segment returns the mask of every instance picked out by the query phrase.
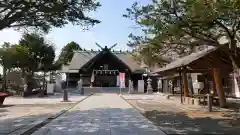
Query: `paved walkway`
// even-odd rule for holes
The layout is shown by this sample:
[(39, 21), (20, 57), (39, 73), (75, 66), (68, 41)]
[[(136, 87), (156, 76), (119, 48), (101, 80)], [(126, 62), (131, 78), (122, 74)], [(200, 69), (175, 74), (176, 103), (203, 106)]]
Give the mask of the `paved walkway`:
[(8, 97), (4, 103), (4, 105), (0, 107), (0, 135), (6, 135), (10, 134), (19, 135), (24, 132), (26, 131), (40, 122), (43, 121), (49, 117), (54, 115), (58, 113), (63, 110), (67, 109), (75, 104), (76, 104), (76, 102), (81, 100), (87, 96), (69, 94), (69, 100), (73, 102), (62, 102), (62, 99), (63, 95), (61, 94), (57, 94), (55, 95), (54, 95), (42, 98), (32, 97), (27, 98), (17, 97)]
[(77, 105), (68, 112), (60, 117), (54, 120), (50, 123), (41, 128), (32, 135), (166, 135), (154, 125), (150, 122), (137, 111), (130, 106), (129, 104), (116, 94), (112, 93), (113, 94), (107, 93), (101, 93), (99, 94), (95, 94)]

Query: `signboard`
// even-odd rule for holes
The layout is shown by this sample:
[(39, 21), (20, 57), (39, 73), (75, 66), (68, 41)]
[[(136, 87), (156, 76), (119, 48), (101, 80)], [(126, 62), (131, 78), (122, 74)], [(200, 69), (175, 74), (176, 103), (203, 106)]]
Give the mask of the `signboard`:
[(119, 80), (120, 78), (120, 86), (121, 88), (125, 88), (125, 73), (119, 73), (119, 78), (120, 76)]

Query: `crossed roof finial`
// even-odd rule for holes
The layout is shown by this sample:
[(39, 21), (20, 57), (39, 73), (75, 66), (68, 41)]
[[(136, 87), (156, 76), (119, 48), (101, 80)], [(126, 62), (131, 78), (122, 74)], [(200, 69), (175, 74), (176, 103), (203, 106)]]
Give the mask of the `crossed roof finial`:
[(117, 44), (117, 43), (113, 45), (109, 48), (106, 46), (104, 48), (100, 45), (97, 43), (95, 43), (97, 46), (103, 50), (106, 49), (110, 50), (116, 46)]
[(103, 50), (104, 48), (102, 46), (97, 43), (95, 43), (97, 46)]

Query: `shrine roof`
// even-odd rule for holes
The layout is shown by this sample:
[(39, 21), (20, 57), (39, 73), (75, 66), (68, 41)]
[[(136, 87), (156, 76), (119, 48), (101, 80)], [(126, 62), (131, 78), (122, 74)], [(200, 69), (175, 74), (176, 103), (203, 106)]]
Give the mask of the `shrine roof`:
[[(82, 50), (84, 51), (79, 51), (75, 52), (73, 57), (70, 63), (69, 68), (71, 70), (78, 70), (80, 69), (86, 64), (90, 61), (102, 54), (105, 50), (100, 51), (88, 50)], [(114, 55), (121, 61), (129, 67), (133, 72), (143, 70), (140, 63), (136, 60), (135, 59), (131, 52), (125, 51), (115, 51), (107, 50)]]

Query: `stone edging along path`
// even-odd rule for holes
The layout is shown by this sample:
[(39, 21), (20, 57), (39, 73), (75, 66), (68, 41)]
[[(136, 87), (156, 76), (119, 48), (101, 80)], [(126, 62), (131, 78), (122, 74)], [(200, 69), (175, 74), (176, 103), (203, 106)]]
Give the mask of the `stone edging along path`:
[(95, 93), (91, 93), (82, 99), (78, 101), (68, 108), (60, 111), (57, 113), (53, 115), (52, 115), (49, 117), (43, 119), (37, 120), (33, 123), (31, 123), (23, 127), (22, 126), (22, 131), (21, 129), (13, 131), (7, 134), (16, 135), (14, 134), (19, 135), (29, 135), (33, 133), (42, 127), (49, 123), (53, 120), (59, 117), (67, 112), (75, 106), (81, 102), (85, 100), (94, 94)]
[(145, 112), (145, 110), (139, 107), (135, 106), (126, 99), (121, 95), (119, 95), (122, 99), (130, 105), (135, 109), (141, 113), (143, 115)]

